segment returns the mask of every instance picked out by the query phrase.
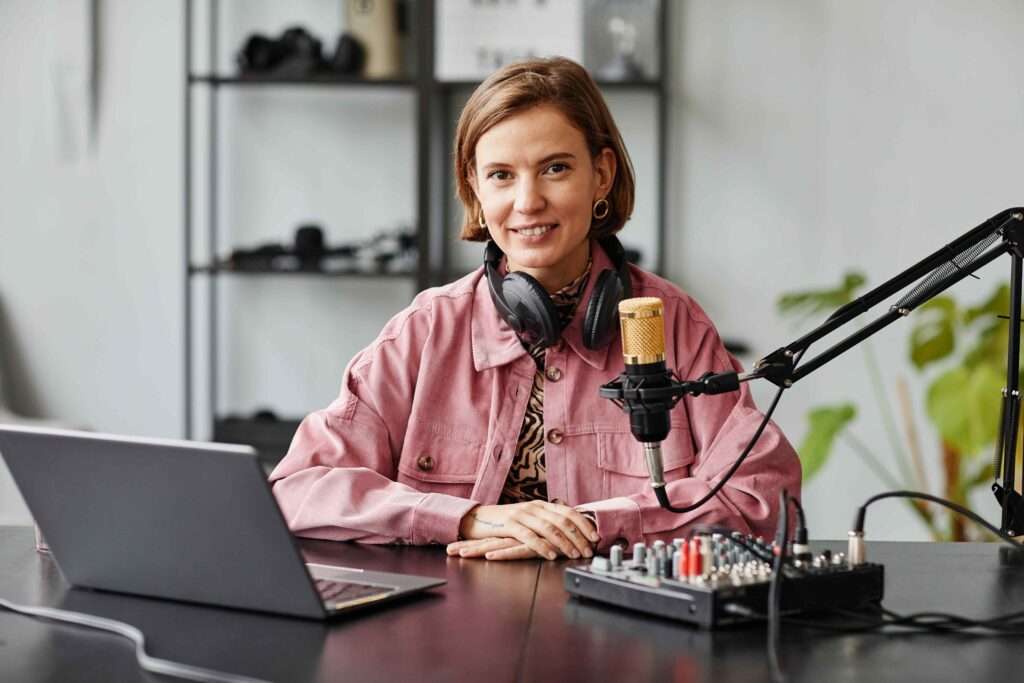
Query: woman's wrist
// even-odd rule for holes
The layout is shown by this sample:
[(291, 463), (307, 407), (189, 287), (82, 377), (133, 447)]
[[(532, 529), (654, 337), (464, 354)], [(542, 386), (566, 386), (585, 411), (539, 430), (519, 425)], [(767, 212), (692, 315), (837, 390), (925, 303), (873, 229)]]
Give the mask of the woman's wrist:
[(467, 540), (499, 536), (498, 530), (504, 527), (502, 523), (488, 518), (486, 512), (488, 508), (494, 508), (498, 506), (477, 505), (465, 514), (460, 522), (459, 531), (460, 538)]
[(476, 505), (464, 514), (459, 523), (458, 536), (458, 540), (469, 540), (471, 539), (469, 527), (473, 519), (471, 516), (480, 506)]

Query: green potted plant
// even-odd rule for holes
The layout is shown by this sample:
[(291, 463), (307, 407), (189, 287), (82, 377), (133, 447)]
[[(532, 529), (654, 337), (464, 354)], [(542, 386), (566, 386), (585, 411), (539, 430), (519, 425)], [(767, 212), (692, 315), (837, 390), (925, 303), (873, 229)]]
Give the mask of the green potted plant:
[[(808, 412), (809, 429), (798, 448), (806, 480), (812, 479), (840, 444), (854, 453), (889, 487), (927, 491), (965, 505), (972, 491), (980, 486), (988, 487), (993, 480), (993, 463), (1005, 377), (1008, 334), (1009, 287), (1003, 283), (979, 306), (961, 306), (951, 295), (941, 295), (919, 307), (912, 315), (913, 322), (908, 339), (908, 355), (912, 366), (925, 380), (924, 407), (931, 426), (939, 438), (940, 483), (930, 486), (913, 410), (910, 390), (906, 378), (898, 378), (890, 388), (885, 383), (870, 339), (860, 344), (877, 407), (881, 412), (886, 444), (871, 444), (856, 433), (857, 405), (852, 401), (815, 407)], [(783, 315), (804, 320), (814, 315), (826, 313), (853, 300), (867, 281), (862, 274), (850, 271), (836, 288), (788, 293), (781, 296), (776, 306)], [(968, 540), (982, 537), (978, 532), (965, 526), (964, 519), (917, 501), (907, 501), (936, 540)], [(884, 458), (875, 455), (886, 450)]]

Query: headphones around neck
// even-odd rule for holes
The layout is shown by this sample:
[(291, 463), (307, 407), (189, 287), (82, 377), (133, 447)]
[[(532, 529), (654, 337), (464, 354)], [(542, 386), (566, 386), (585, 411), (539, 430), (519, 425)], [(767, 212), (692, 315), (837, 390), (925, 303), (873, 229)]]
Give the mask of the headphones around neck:
[[(523, 272), (512, 272), (503, 277), (498, 270), (504, 253), (493, 240), (486, 242), (484, 264), (491, 297), (499, 314), (517, 334), (529, 343), (541, 343), (545, 348), (554, 345), (561, 336), (563, 330), (558, 314), (547, 291), (535, 278)], [(587, 305), (582, 330), (583, 343), (589, 349), (600, 349), (608, 345), (618, 327), (617, 306), (622, 299), (631, 297), (632, 292), (625, 251), (615, 235), (598, 240), (601, 246), (612, 261), (614, 268), (602, 271), (599, 275)]]

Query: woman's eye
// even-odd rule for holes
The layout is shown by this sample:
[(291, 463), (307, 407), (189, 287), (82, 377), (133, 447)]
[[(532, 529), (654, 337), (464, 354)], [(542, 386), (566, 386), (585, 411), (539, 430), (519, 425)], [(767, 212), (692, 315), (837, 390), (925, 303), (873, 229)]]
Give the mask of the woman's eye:
[(561, 163), (555, 163), (548, 167), (548, 171), (555, 174), (558, 174), (568, 170), (568, 165)]
[(504, 180), (508, 179), (509, 175), (507, 171), (501, 170), (494, 170), (487, 176), (496, 180)]

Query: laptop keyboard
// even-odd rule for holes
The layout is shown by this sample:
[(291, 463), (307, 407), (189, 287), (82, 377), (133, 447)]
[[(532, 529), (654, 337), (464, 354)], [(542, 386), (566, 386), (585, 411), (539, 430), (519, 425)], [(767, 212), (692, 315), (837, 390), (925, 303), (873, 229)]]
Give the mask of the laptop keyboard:
[(395, 592), (396, 588), (392, 586), (384, 586), (325, 579), (315, 579), (314, 583), (323, 602), (328, 608), (336, 610), (378, 600), (389, 594)]

